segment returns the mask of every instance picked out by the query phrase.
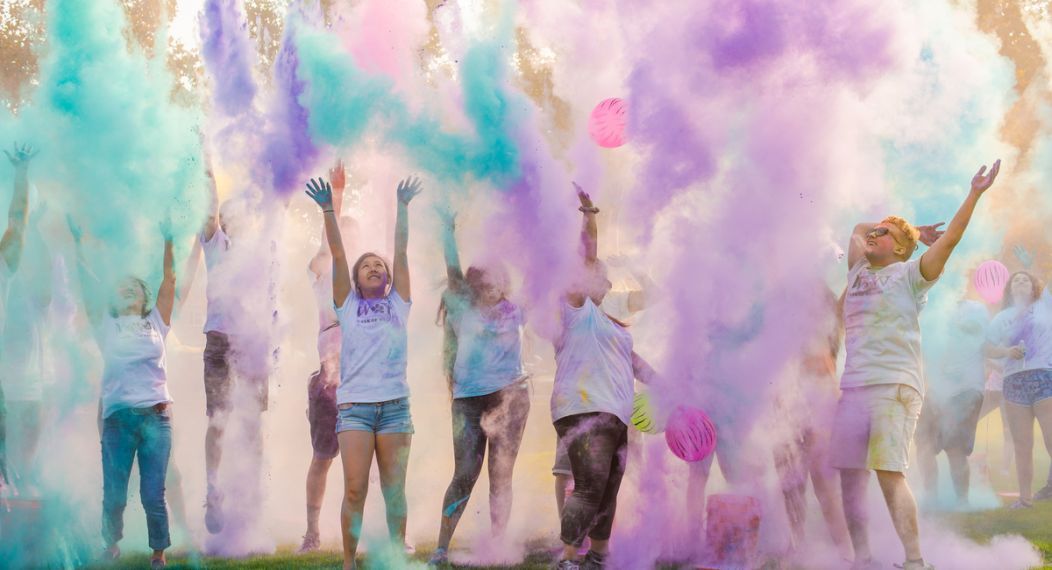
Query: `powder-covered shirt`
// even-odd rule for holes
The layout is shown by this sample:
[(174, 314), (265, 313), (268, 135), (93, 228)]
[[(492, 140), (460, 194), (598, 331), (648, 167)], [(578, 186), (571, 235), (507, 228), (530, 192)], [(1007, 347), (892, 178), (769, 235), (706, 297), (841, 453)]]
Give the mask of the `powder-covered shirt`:
[(102, 388), (103, 419), (123, 408), (143, 408), (171, 401), (166, 382), (166, 361), (165, 338), (170, 328), (164, 323), (158, 311), (155, 307), (145, 318), (137, 315), (112, 317), (108, 315), (103, 318), (99, 328), (98, 334), (104, 365)]
[(211, 239), (206, 240), (203, 233), (199, 237), (204, 255), (207, 272), (206, 294), (207, 314), (203, 332), (211, 332), (230, 333), (229, 319), (230, 311), (236, 308), (236, 300), (232, 298), (236, 285), (233, 273), (234, 269), (230, 250), (231, 240), (218, 223)]
[(986, 375), (983, 348), (988, 335), (987, 330), (990, 320), (988, 310), (983, 303), (971, 300), (964, 300), (959, 303), (954, 311), (948, 318), (948, 341), (941, 354), (939, 363), (934, 363), (935, 371), (929, 375), (931, 384), (930, 388), (939, 398), (949, 398), (969, 390), (984, 391)]
[(317, 346), (320, 361), (333, 360), (339, 357), (341, 339), (338, 319), (333, 301), (332, 270), (328, 269), (319, 275), (308, 269), (319, 313), (319, 330)]
[(629, 426), (633, 400), (632, 336), (628, 331), (610, 319), (587, 297), (580, 308), (574, 308), (566, 302), (562, 303), (562, 332), (555, 345), (556, 371), (551, 402), (552, 422), (568, 416), (593, 412), (606, 412), (616, 416)]
[[(5, 310), (8, 292), (8, 285), (12, 273), (3, 255), (0, 255), (0, 333), (4, 333), (6, 322), (6, 314)], [(1, 357), (3, 352), (0, 352)]]
[(843, 310), (845, 333), (846, 362), (841, 381), (841, 388), (847, 388), (888, 384), (907, 384), (924, 394), (923, 361), (921, 351), (920, 313), (927, 301), (927, 292), (936, 281), (927, 281), (921, 273), (919, 259), (894, 263), (879, 269), (872, 268), (864, 256), (849, 271)]
[(1021, 343), (1025, 346), (1025, 355), (1023, 359), (1004, 358), (1000, 361), (1004, 364), (1004, 377), (1023, 371), (1039, 369), (1052, 369), (1052, 293), (1046, 288), (1035, 302), (1024, 308), (1010, 307), (999, 312), (990, 324), (988, 340), (993, 344), (1003, 347), (1015, 346)]
[(4, 395), (8, 401), (38, 401), (42, 400), (45, 365), (44, 355), (43, 327), (48, 317), (50, 291), (33, 278), (44, 278), (41, 274), (27, 273), (24, 268), (10, 279), (8, 284), (6, 323), (0, 338), (3, 365), (0, 369), (0, 379), (3, 383)]
[(402, 299), (393, 288), (387, 297), (376, 299), (362, 299), (353, 291), (349, 294), (343, 306), (336, 308), (341, 334), (340, 368), (341, 378), (337, 393), (337, 404), (379, 402), (409, 397), (409, 386), (407, 380), (407, 322), (411, 304)]
[(461, 297), (447, 304), (448, 312), (447, 318), (455, 332), (458, 343), (454, 368), (453, 398), (463, 398), (487, 395), (503, 389), (525, 377), (521, 352), (524, 318), (520, 307), (504, 299), (493, 307), (484, 310), (471, 306), (468, 300)]

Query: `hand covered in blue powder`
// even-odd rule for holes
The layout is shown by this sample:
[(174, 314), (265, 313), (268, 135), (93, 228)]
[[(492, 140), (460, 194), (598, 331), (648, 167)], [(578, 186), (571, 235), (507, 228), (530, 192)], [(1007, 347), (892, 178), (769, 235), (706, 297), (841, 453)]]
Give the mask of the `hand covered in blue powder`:
[(82, 232), (81, 227), (77, 223), (71, 215), (67, 213), (66, 218), (67, 225), (69, 229), (71, 235), (73, 239), (76, 244), (81, 244)]
[(1034, 259), (1032, 254), (1022, 245), (1016, 245), (1013, 249), (1013, 253), (1023, 266), (1026, 269), (1031, 269)]
[(419, 178), (411, 176), (399, 182), (397, 189), (397, 196), (400, 203), (408, 205), (410, 201), (422, 191), (422, 184)]
[(13, 166), (17, 169), (23, 169), (27, 168), (29, 163), (36, 155), (39, 151), (34, 149), (28, 144), (18, 145), (16, 142), (13, 146), (13, 154), (5, 150), (3, 151)]
[(323, 179), (319, 178), (317, 179), (311, 179), (307, 184), (306, 194), (312, 199), (324, 210), (330, 210), (333, 208), (332, 191), (331, 185)]

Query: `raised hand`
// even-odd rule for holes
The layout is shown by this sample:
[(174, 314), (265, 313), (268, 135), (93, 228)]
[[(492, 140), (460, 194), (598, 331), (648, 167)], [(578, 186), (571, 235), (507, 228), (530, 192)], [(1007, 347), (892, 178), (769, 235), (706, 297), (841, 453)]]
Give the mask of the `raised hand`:
[(320, 206), (323, 211), (333, 209), (332, 192), (332, 186), (323, 179), (319, 178), (317, 179), (311, 179), (306, 185), (307, 187), (306, 194)]
[(989, 171), (986, 171), (987, 167), (983, 165), (973, 178), (971, 184), (971, 190), (980, 193), (985, 192), (993, 183), (999, 172), (1001, 162), (999, 158), (993, 164)]
[(444, 228), (451, 229), (455, 228), (457, 213), (448, 205), (444, 205), (436, 207), (436, 214)]
[(1016, 245), (1013, 249), (1013, 253), (1023, 266), (1026, 269), (1031, 269), (1034, 259), (1032, 254), (1022, 245)]
[(583, 190), (574, 180), (572, 184), (576, 192), (580, 202), (580, 207), (581, 211), (588, 211), (594, 213), (598, 211), (595, 207), (588, 193)]
[(944, 229), (939, 231), (939, 227), (944, 225), (944, 221), (933, 225), (917, 226), (917, 228), (920, 232), (919, 241), (929, 247), (945, 233)]
[(422, 184), (419, 177), (411, 176), (399, 182), (397, 189), (397, 197), (399, 202), (403, 204), (408, 205), (412, 199), (422, 191)]
[(328, 173), (332, 188), (337, 189), (343, 189), (346, 185), (346, 174), (344, 162), (340, 159), (332, 168), (329, 169)]
[(12, 165), (16, 168), (27, 168), (29, 163), (36, 155), (39, 151), (28, 144), (19, 145), (15, 142), (12, 152), (3, 151)]

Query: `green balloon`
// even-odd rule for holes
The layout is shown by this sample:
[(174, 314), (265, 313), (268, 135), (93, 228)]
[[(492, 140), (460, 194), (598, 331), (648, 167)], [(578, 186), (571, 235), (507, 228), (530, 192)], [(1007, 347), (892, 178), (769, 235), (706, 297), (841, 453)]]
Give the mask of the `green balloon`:
[(635, 395), (633, 403), (633, 412), (631, 416), (631, 421), (633, 426), (640, 431), (644, 433), (654, 433), (658, 430), (653, 417), (653, 409), (649, 399), (649, 395), (645, 392), (640, 392)]

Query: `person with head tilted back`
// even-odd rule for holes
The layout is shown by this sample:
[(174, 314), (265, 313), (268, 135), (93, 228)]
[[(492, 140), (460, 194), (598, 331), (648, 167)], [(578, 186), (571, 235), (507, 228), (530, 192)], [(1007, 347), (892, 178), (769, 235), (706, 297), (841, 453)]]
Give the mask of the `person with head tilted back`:
[(407, 379), (407, 324), (411, 302), (408, 257), (408, 204), (422, 190), (419, 178), (410, 177), (401, 181), (397, 189), (397, 211), (393, 269), (376, 253), (364, 253), (349, 267), (334, 207), (331, 184), (322, 179), (312, 180), (307, 184), (307, 194), (322, 208), (326, 238), (332, 257), (333, 300), (341, 332), (340, 381), (335, 394), (339, 411), (336, 428), (344, 474), (345, 490), (341, 516), (345, 570), (354, 569), (371, 466), (375, 457), (386, 507), (388, 529), (393, 541), (404, 545), (407, 519), (405, 484), (413, 427), (409, 405), (409, 387)]
[[(552, 420), (560, 441), (566, 448), (574, 481), (574, 491), (566, 501), (560, 514), (562, 550), (557, 565), (558, 570), (594, 569), (606, 567), (618, 493), (626, 465), (628, 440), (627, 429), (633, 409), (634, 378), (648, 383), (655, 373), (633, 350), (632, 338), (625, 325), (598, 309), (612, 285), (607, 277), (605, 265), (598, 260), (598, 212), (589, 195), (575, 184), (583, 218), (581, 264), (568, 290), (560, 301), (560, 332), (555, 340), (556, 372), (551, 401)], [(592, 546), (582, 560), (577, 553), (587, 535)]]
[(146, 283), (138, 277), (128, 276), (117, 282), (116, 291), (107, 291), (93, 272), (82, 245), (80, 229), (70, 217), (69, 226), (74, 239), (83, 303), (104, 363), (100, 408), (103, 478), (102, 534), (107, 546), (103, 556), (113, 561), (121, 554), (118, 543), (123, 536), (123, 518), (133, 460), (138, 460), (140, 477), (140, 495), (146, 516), (150, 547), (153, 551), (151, 567), (158, 568), (166, 565), (164, 552), (170, 545), (168, 508), (165, 497), (165, 483), (172, 443), (171, 408), (172, 400), (168, 392), (165, 339), (169, 331), (175, 298), (176, 281), (172, 238), (167, 222), (162, 228), (163, 242), (163, 276), (153, 304)]
[(442, 301), (441, 322), (449, 327), (456, 340), (455, 352), (449, 357), (452, 369), (449, 379), (451, 392), (454, 447), (454, 474), (444, 496), (438, 545), (429, 563), (434, 565), (448, 562), (448, 548), (458, 522), (467, 504), (489, 449), (490, 516), (492, 532), (495, 537), (502, 537), (510, 517), (512, 498), (512, 476), (530, 408), (529, 392), (522, 360), (523, 310), (507, 298), (510, 287), (507, 272), (498, 264), (475, 264), (462, 271), (456, 243), (454, 214), (444, 209), (441, 213), (444, 232), (442, 238), (447, 271), (447, 288)]
[[(919, 317), (931, 287), (936, 283), (955, 247), (960, 243), (981, 196), (993, 183), (999, 171), (1001, 161), (996, 161), (988, 173), (984, 165), (972, 179), (970, 191), (944, 233), (935, 226), (914, 227), (901, 217), (890, 216), (877, 223), (860, 223), (854, 228), (849, 246), (847, 284), (842, 307), (845, 330), (846, 361), (840, 384), (842, 391), (833, 424), (831, 464), (840, 470), (844, 509), (855, 557), (855, 568), (877, 568), (869, 546), (865, 498), (871, 469), (875, 471), (897, 533), (904, 548), (906, 560), (902, 567), (908, 570), (932, 568), (923, 559), (920, 546), (916, 502), (905, 477), (911, 444), (923, 403), (924, 386)], [(930, 247), (918, 260), (911, 259), (919, 240)]]

